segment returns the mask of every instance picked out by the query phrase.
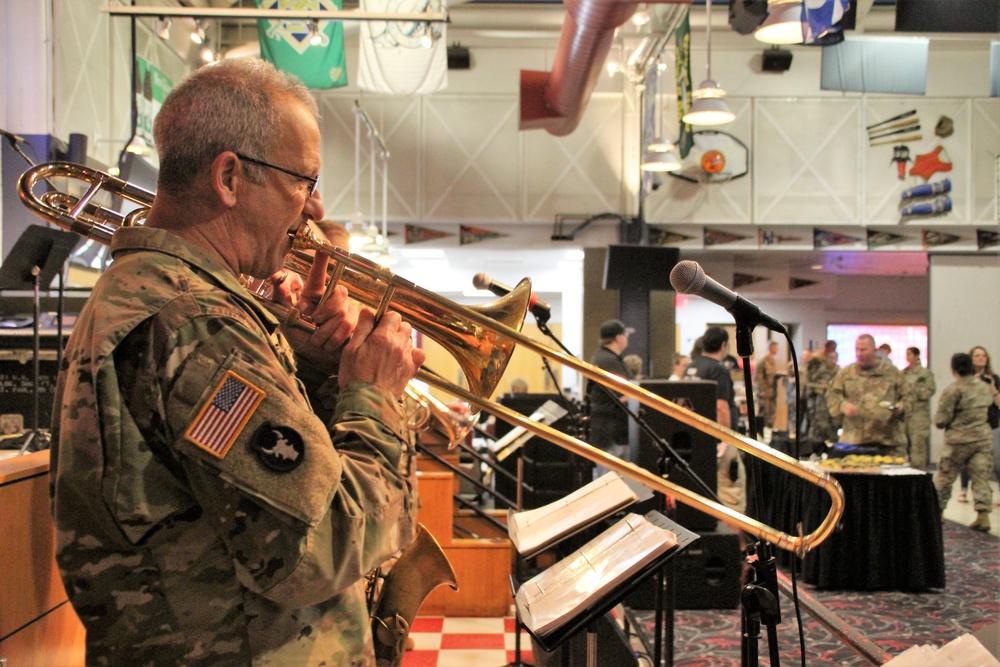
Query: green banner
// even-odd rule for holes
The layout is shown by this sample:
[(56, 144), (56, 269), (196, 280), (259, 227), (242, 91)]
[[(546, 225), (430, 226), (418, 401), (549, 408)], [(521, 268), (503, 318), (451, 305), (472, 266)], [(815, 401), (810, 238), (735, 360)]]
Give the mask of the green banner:
[(150, 64), (143, 58), (136, 56), (136, 70), (135, 93), (138, 112), (137, 116), (136, 135), (144, 140), (146, 144), (151, 148), (154, 144), (152, 128), (154, 119), (167, 95), (172, 88), (172, 83), (165, 74)]
[(689, 8), (683, 20), (675, 31), (675, 63), (678, 115), (680, 131), (677, 145), (681, 159), (686, 158), (694, 143), (691, 126), (680, 120), (690, 106), (691, 102), (692, 82), (690, 68), (690, 10)]
[[(275, 65), (278, 69), (294, 75), (311, 89), (324, 89), (347, 86), (347, 77), (343, 40), (343, 24), (339, 21), (318, 21), (317, 26), (319, 43), (314, 45), (311, 21), (262, 19), (258, 21), (259, 38), (262, 58)], [(343, 0), (255, 0), (258, 8), (277, 10), (341, 10)]]

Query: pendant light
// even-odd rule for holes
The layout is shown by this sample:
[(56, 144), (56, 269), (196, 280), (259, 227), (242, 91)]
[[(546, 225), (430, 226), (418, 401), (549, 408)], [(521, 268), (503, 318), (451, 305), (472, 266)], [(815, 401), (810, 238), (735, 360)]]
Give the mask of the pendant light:
[(768, 14), (766, 20), (754, 31), (754, 37), (759, 41), (772, 44), (803, 44), (802, 13), (803, 9), (801, 0), (768, 0)]
[(692, 93), (693, 102), (689, 109), (682, 118), (683, 122), (693, 125), (718, 125), (731, 122), (736, 118), (725, 101), (726, 92), (711, 77), (711, 0), (706, 0), (707, 14), (706, 34), (707, 38), (706, 65), (706, 77)]
[(679, 170), (682, 166), (681, 160), (674, 144), (665, 139), (663, 128), (663, 100), (661, 82), (661, 72), (665, 66), (657, 61), (656, 91), (654, 95), (654, 129), (656, 136), (646, 147), (643, 161), (640, 166), (643, 171), (667, 172)]

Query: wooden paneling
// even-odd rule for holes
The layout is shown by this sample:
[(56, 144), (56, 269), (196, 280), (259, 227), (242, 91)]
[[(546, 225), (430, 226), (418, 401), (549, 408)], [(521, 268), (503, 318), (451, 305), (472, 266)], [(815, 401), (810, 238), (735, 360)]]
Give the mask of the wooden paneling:
[(0, 579), (0, 643), (0, 658), (5, 658), (10, 666), (51, 665), (84, 665), (84, 629), (70, 606), (54, 560), (54, 528), (50, 513), (49, 494), (48, 451), (0, 461), (0, 522), (4, 555), (4, 574)]

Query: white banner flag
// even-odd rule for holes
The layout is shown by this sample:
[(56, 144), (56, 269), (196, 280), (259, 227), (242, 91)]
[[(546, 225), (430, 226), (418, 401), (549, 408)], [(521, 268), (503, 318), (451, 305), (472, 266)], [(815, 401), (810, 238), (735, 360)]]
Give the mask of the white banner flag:
[[(447, 56), (445, 23), (433, 23), (393, 21), (367, 21), (361, 27), (359, 67), (357, 83), (361, 89), (381, 94), (394, 95), (428, 94), (443, 90), (447, 85)], [(412, 12), (444, 11), (444, 0), (360, 0), (361, 12)]]

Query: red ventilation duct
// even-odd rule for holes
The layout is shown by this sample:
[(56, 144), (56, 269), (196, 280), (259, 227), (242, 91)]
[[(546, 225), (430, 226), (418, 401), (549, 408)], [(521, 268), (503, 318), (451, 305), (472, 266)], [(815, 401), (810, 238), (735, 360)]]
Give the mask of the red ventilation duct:
[[(608, 53), (612, 45), (616, 29), (631, 17), (639, 3), (628, 0), (563, 0), (567, 13), (551, 72), (522, 70), (520, 84), (520, 115), (519, 130), (543, 129), (556, 136), (567, 136), (576, 128), (602, 70)], [(659, 0), (670, 4), (690, 4), (690, 0)]]

